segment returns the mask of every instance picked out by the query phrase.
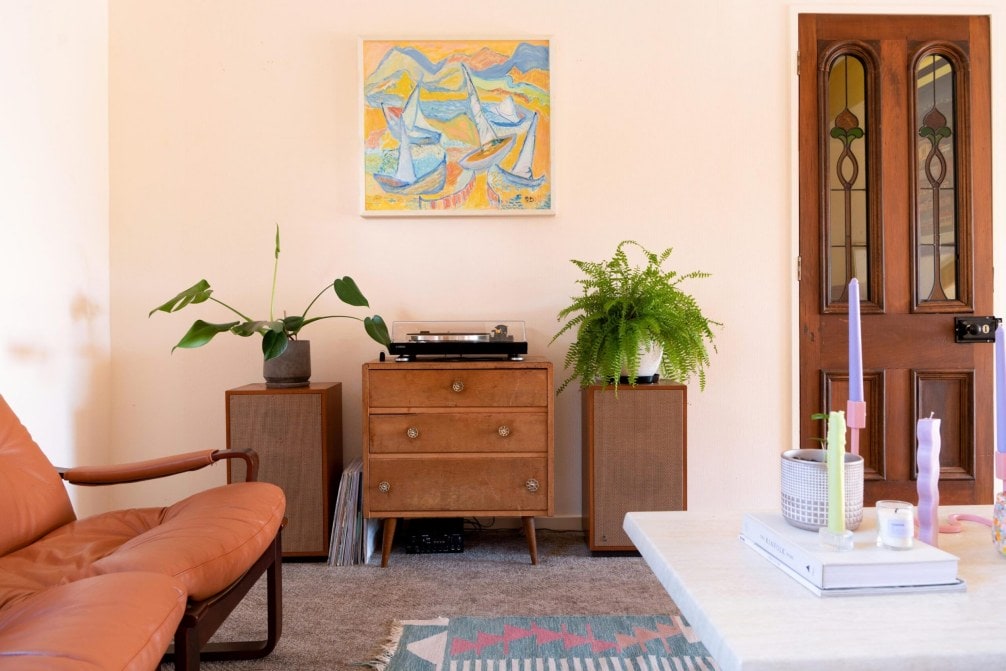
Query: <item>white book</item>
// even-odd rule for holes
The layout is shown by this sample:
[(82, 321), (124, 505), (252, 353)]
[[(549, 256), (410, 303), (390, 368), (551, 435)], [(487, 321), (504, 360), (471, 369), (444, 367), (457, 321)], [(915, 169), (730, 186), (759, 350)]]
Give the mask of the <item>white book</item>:
[(778, 513), (747, 513), (744, 518), (741, 535), (745, 541), (810, 585), (822, 590), (872, 588), (899, 588), (929, 586), (963, 586), (957, 575), (958, 557), (916, 539), (912, 549), (898, 550), (877, 547), (875, 542), (876, 530), (861, 527), (854, 535), (854, 549), (849, 551), (837, 551), (821, 547), (817, 532), (800, 529), (791, 525)]
[(748, 538), (742, 534), (741, 539), (750, 547), (815, 595), (823, 597), (840, 596), (856, 596), (926, 592), (961, 592), (966, 591), (966, 582), (961, 579), (946, 584), (867, 587), (854, 587), (822, 588), (815, 585)]

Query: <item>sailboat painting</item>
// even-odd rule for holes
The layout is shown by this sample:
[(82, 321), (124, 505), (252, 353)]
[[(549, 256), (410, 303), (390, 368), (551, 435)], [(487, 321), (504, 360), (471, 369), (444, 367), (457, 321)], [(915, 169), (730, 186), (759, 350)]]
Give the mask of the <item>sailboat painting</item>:
[(388, 40), (362, 40), (360, 44), (363, 166), (362, 211), (363, 216), (416, 216), (553, 214), (551, 136), (550, 46), (548, 40)]

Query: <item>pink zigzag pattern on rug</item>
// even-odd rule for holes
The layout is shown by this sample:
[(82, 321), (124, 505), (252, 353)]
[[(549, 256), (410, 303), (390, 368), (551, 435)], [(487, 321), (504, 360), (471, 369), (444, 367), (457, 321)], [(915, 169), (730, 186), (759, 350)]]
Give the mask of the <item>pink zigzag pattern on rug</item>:
[(646, 643), (653, 640), (662, 642), (666, 651), (671, 652), (667, 639), (673, 637), (682, 635), (688, 637), (683, 627), (657, 623), (655, 631), (637, 626), (631, 635), (615, 633), (616, 641), (607, 641), (596, 638), (588, 623), (585, 636), (569, 632), (566, 624), (562, 624), (559, 631), (541, 627), (536, 623), (532, 623), (530, 630), (506, 624), (502, 635), (481, 631), (476, 633), (475, 639), (453, 638), (451, 645), (451, 656), (473, 651), (482, 656), (485, 649), (503, 643), (503, 653), (508, 655), (511, 642), (534, 636), (538, 646), (561, 640), (566, 651), (589, 644), (594, 654), (613, 649), (621, 653), (635, 645), (645, 649)]

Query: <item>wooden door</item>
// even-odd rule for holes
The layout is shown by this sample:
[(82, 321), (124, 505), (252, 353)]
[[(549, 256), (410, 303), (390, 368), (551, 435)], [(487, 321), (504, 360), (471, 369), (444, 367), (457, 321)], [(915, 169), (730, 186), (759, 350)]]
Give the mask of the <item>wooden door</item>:
[(993, 438), (992, 345), (955, 343), (955, 317), (992, 315), (992, 286), (990, 52), (988, 17), (949, 16), (807, 15), (799, 16), (800, 320), (800, 447), (811, 447), (824, 430), (810, 415), (829, 410), (844, 410), (849, 395), (847, 282), (856, 276), (861, 288), (862, 341), (867, 425), (859, 437), (866, 468), (865, 498), (869, 506), (882, 497), (916, 501), (915, 429), (917, 418), (933, 415), (941, 419), (941, 504), (991, 503)]

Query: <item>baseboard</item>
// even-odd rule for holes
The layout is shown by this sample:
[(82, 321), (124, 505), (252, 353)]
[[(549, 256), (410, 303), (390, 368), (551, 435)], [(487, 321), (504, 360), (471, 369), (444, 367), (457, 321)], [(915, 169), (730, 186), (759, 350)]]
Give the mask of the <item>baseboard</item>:
[[(535, 529), (542, 530), (567, 531), (583, 531), (583, 518), (579, 515), (562, 515), (549, 517), (535, 517)], [(489, 518), (477, 517), (476, 520), (488, 528), (506, 529), (521, 528), (521, 522), (520, 517), (512, 518)]]

